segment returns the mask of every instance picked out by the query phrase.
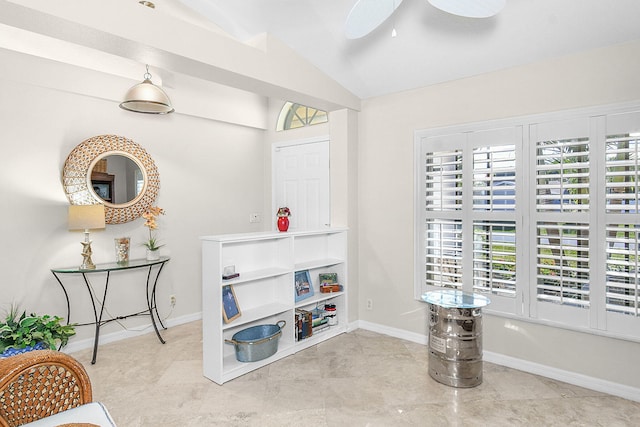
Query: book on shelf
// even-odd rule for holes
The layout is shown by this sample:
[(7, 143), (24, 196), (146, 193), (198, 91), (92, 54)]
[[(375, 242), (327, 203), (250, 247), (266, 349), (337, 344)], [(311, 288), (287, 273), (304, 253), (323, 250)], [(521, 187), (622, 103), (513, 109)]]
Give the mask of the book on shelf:
[(322, 317), (324, 318), (319, 318), (313, 319), (312, 324), (312, 325), (314, 332), (316, 327), (326, 324), (327, 322), (328, 324), (328, 318), (326, 318)]
[(300, 309), (296, 309), (295, 314), (295, 330), (296, 340), (299, 341), (312, 336), (313, 332), (313, 325), (312, 312)]

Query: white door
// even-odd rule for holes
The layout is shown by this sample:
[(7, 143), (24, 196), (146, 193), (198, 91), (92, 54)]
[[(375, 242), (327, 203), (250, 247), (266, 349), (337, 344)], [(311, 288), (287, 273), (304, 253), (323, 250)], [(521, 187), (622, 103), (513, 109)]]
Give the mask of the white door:
[(273, 182), (273, 189), (272, 228), (276, 230), (276, 213), (278, 208), (286, 206), (291, 210), (290, 225), (289, 230), (309, 230), (325, 228), (330, 225), (329, 162), (329, 140), (325, 138), (316, 140), (274, 144), (272, 160)]

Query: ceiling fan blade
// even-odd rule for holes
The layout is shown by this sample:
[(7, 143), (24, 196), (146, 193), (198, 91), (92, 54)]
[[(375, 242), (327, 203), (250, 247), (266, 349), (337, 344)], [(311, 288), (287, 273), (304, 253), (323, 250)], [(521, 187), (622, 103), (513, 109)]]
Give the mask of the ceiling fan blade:
[(345, 34), (348, 39), (357, 39), (365, 36), (375, 29), (391, 16), (403, 0), (358, 0), (351, 10), (347, 18), (345, 25)]
[(478, 18), (485, 18), (493, 16), (500, 12), (504, 7), (506, 3), (506, 0), (428, 0), (430, 4), (439, 9), (452, 14), (465, 17)]

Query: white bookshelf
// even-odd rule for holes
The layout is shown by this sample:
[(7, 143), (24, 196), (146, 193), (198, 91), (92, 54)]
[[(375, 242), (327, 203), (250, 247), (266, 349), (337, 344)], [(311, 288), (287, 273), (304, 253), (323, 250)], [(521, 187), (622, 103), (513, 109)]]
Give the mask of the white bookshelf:
[[(347, 228), (333, 228), (318, 231), (296, 232), (270, 232), (209, 236), (202, 236), (203, 348), (203, 370), (204, 376), (220, 384), (347, 331), (348, 322), (347, 303)], [(278, 351), (269, 358), (254, 362), (240, 362), (236, 361), (234, 345), (224, 343), (237, 332), (255, 325), (274, 324), (281, 320), (286, 320), (278, 345)], [(328, 303), (336, 305), (338, 322), (306, 339), (296, 342), (294, 316), (296, 308), (310, 310)], [(224, 323), (222, 315), (222, 286), (232, 285), (242, 315), (229, 323)], [(315, 295), (300, 301), (295, 302), (295, 271), (309, 270)], [(339, 282), (343, 287), (342, 292), (320, 293), (318, 278), (319, 273), (337, 273)], [(224, 266), (234, 265), (239, 277), (228, 280), (222, 280)]]

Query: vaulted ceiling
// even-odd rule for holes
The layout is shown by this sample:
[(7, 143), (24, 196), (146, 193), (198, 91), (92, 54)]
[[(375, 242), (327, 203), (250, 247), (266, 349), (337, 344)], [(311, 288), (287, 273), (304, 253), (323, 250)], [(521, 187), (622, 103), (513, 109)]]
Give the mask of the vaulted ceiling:
[[(344, 33), (345, 20), (357, 0), (156, 0), (156, 11), (174, 14), (205, 26), (212, 23), (240, 41), (246, 41), (263, 32), (272, 34), (354, 94), (363, 99), (462, 78), (546, 59), (640, 39), (640, 0), (507, 0), (505, 8), (496, 16), (484, 19), (465, 18), (448, 14), (431, 6), (427, 0), (404, 0), (392, 16), (365, 38), (348, 40)], [(390, 36), (395, 26), (397, 37)]]
[[(140, 77), (140, 64), (151, 64), (155, 78), (168, 88), (179, 87), (177, 80), (184, 76), (247, 91), (261, 96), (292, 100), (327, 110), (343, 108), (359, 109), (361, 100), (595, 49), (640, 40), (640, 0), (507, 0), (503, 10), (492, 18), (476, 19), (451, 15), (432, 6), (428, 0), (366, 0), (370, 2), (395, 2), (398, 7), (393, 15), (365, 37), (353, 40), (345, 36), (345, 23), (350, 11), (358, 0), (153, 0), (156, 9), (149, 9), (137, 0), (68, 0), (62, 3), (43, 0), (0, 0), (0, 49), (7, 49), (135, 80)], [(450, 0), (472, 2), (481, 0)]]

